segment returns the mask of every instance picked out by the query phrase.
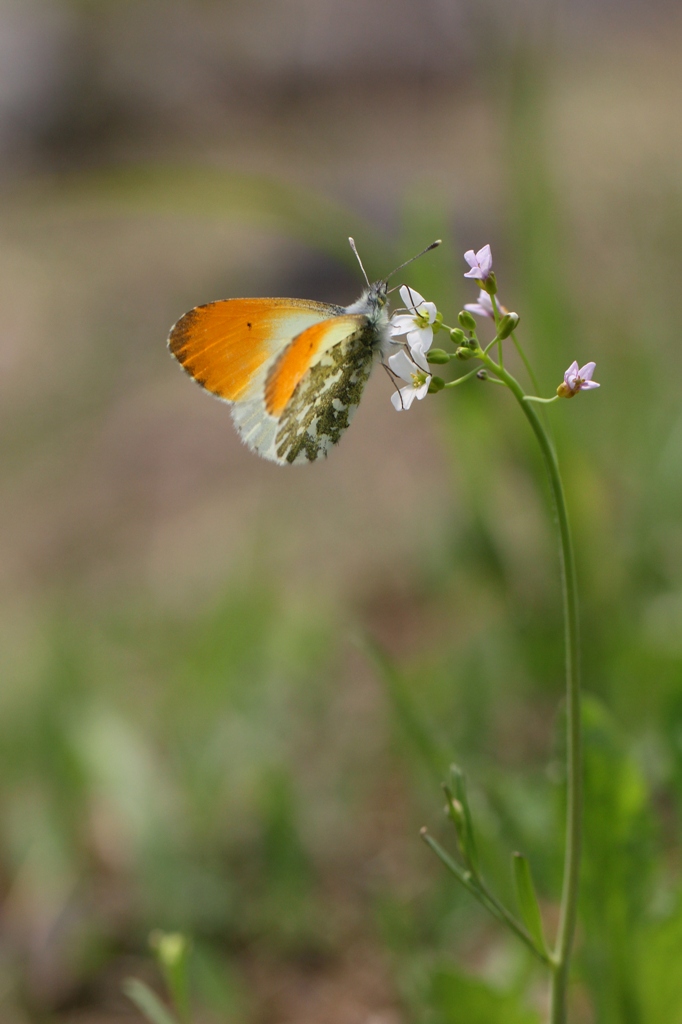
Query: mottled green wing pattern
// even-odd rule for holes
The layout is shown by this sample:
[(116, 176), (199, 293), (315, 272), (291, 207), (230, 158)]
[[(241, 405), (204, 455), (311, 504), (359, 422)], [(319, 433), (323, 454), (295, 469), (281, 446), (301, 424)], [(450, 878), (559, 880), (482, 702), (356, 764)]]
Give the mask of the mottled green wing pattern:
[(289, 463), (312, 461), (327, 454), (330, 448), (338, 442), (343, 432), (349, 425), (370, 374), (376, 352), (376, 331), (368, 324), (363, 324), (361, 328), (330, 349), (313, 365), (300, 382), (280, 417), (275, 439), (275, 450), (278, 461)]

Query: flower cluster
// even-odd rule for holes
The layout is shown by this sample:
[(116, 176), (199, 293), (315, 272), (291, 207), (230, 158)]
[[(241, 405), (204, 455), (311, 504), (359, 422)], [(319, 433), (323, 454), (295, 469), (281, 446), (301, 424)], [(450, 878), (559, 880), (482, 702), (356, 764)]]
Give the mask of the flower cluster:
[[(464, 309), (475, 316), (495, 319), (495, 309), (492, 296), (496, 289), (492, 272), (493, 261), (490, 245), (486, 245), (477, 252), (469, 249), (463, 256), (471, 269), (462, 276), (472, 279), (480, 280), (483, 284), (476, 302), (465, 304)], [(591, 379), (596, 367), (595, 362), (589, 362), (580, 368), (578, 362), (574, 361), (564, 375), (564, 380), (557, 389), (558, 397), (573, 398), (579, 391), (597, 388), (601, 385)], [(506, 319), (511, 315), (504, 305), (496, 300), (497, 312)], [(485, 289), (490, 287), (491, 280), (494, 284), (490, 291)], [(498, 337), (504, 337), (504, 333), (499, 333)], [(500, 326), (505, 327), (503, 322)]]
[[(430, 390), (440, 390), (445, 384), (440, 378), (434, 378), (429, 370), (427, 355), (432, 344), (434, 331), (441, 326), (442, 317), (437, 311), (435, 304), (424, 299), (415, 289), (402, 285), (400, 292), (404, 307), (392, 316), (390, 323), (390, 338), (402, 348), (388, 358), (388, 364), (395, 376), (406, 382), (406, 386), (396, 390), (392, 397), (392, 403), (397, 410), (408, 410), (415, 400), (423, 399)], [(459, 318), (460, 326), (472, 331), (470, 342), (461, 329), (449, 329), (451, 338), (459, 345), (455, 354), (456, 358), (470, 358), (475, 355), (478, 344), (471, 315), (494, 320), (497, 327), (497, 341), (501, 347), (503, 339), (512, 335), (517, 349), (519, 345), (513, 333), (519, 318), (515, 313), (511, 313), (495, 298), (497, 287), (490, 244), (476, 251), (470, 249), (463, 256), (470, 268), (463, 277), (481, 282), (477, 302), (466, 304)], [(601, 386), (592, 379), (596, 364), (590, 361), (581, 367), (575, 360), (567, 371), (554, 399), (542, 399), (535, 396), (524, 396), (531, 401), (555, 401), (557, 397), (572, 398), (582, 390), (590, 390)], [(440, 350), (434, 350), (431, 362), (448, 362), (448, 355)], [(487, 360), (495, 375), (504, 369)], [(481, 369), (481, 379), (488, 379), (488, 371)], [(478, 350), (478, 356), (483, 359), (485, 355)]]
[(429, 371), (426, 355), (433, 342), (433, 325), (438, 314), (435, 304), (426, 300), (415, 290), (407, 286), (401, 286), (400, 293), (406, 312), (393, 314), (390, 324), (391, 339), (405, 342), (410, 354), (403, 348), (388, 358), (389, 367), (395, 375), (406, 382), (407, 386), (401, 388), (392, 395), (392, 402), (397, 411), (409, 409), (415, 399), (420, 400), (427, 394), (432, 377)]

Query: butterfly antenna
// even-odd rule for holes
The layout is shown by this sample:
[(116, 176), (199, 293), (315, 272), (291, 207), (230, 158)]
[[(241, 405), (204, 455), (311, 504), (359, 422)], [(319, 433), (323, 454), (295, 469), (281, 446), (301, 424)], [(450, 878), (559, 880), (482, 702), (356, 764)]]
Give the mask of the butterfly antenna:
[(406, 261), (389, 274), (386, 279), (387, 280), (405, 267), (433, 249), (439, 246), (443, 241), (439, 239), (433, 242), (418, 254)]
[(364, 277), (369, 288), (370, 283), (364, 267), (357, 250), (356, 245), (353, 238), (349, 237), (349, 242), (352, 250), (354, 254), (357, 259)]

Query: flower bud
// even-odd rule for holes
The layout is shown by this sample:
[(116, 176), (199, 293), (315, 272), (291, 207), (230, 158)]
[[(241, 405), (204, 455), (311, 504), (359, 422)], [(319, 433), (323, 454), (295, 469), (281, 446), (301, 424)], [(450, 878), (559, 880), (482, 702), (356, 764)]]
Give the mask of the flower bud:
[(497, 337), (502, 340), (508, 338), (513, 331), (515, 330), (520, 318), (517, 313), (511, 312), (504, 315), (499, 324), (497, 332)]
[(440, 391), (444, 388), (445, 384), (443, 379), (437, 376), (433, 376), (431, 379), (428, 390), (428, 393), (436, 393)]
[(468, 339), (464, 332), (459, 328), (453, 328), (450, 332), (450, 337), (453, 342), (457, 345), (467, 344)]
[(458, 347), (455, 353), (455, 358), (462, 360), (468, 360), (474, 356), (474, 352), (471, 347), (467, 345), (463, 345)]
[(439, 364), (445, 364), (449, 362), (452, 357), (449, 353), (441, 349), (436, 348), (429, 350), (426, 354), (426, 356), (428, 363)]
[(449, 790), (445, 790), (449, 798), (444, 810), (446, 814), (455, 824), (458, 830), (466, 826), (464, 810), (460, 801), (454, 798)]
[(490, 295), (493, 296), (497, 294), (497, 286), (495, 273), (492, 270), (485, 279), (481, 281), (481, 288)]
[(150, 935), (150, 943), (163, 967), (172, 971), (184, 958), (188, 950), (188, 942), (185, 936), (180, 933), (165, 933), (157, 930)]
[(467, 310), (462, 310), (458, 315), (458, 319), (460, 326), (466, 330), (476, 330), (476, 322), (473, 316)]

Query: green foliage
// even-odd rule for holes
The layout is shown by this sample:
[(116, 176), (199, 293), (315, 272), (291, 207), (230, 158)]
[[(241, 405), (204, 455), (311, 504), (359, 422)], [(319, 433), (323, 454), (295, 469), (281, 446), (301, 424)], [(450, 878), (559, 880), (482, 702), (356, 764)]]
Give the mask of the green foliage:
[(150, 938), (150, 943), (164, 977), (173, 1005), (182, 1024), (188, 1024), (190, 1017), (188, 965), (190, 946), (185, 936), (178, 932), (168, 933), (154, 932)]
[[(321, 944), (321, 908), (312, 901), (313, 868), (300, 834), (299, 803), (289, 764), (303, 735), (299, 711), (315, 716), (314, 678), (330, 656), (325, 623), (307, 612), (283, 617), (271, 592), (240, 588), (188, 620), (115, 610), (93, 630), (64, 617), (45, 631), (46, 651), (34, 681), (13, 704), (7, 703), (0, 726), (5, 824), (2, 850), (9, 872), (23, 871), (30, 890), (41, 895), (41, 921), (57, 922), (72, 898), (76, 876), (88, 857), (113, 857), (108, 871), (125, 871), (138, 894), (131, 933), (157, 927), (186, 930), (199, 938), (191, 969), (198, 998), (229, 1021), (244, 1010), (243, 987), (237, 973), (218, 960), (209, 943), (227, 940), (252, 941), (264, 935), (285, 953)], [(79, 943), (67, 932), (62, 944), (71, 971), (85, 975), (97, 970), (115, 935), (114, 924), (96, 901), (79, 931)], [(176, 936), (165, 934), (154, 944), (181, 1022), (187, 1019), (187, 953), (172, 957)], [(160, 1020), (163, 1010), (152, 992), (134, 980), (128, 993), (151, 1020)], [(93, 886), (104, 884), (103, 876), (94, 864), (90, 869)], [(119, 685), (129, 672), (136, 685)]]
[(177, 1024), (177, 1020), (166, 1008), (154, 991), (138, 979), (130, 978), (123, 983), (123, 991), (151, 1024)]
[(585, 767), (585, 850), (582, 883), (582, 916), (584, 933), (582, 941), (581, 964), (597, 1007), (599, 1021), (605, 1024), (639, 1024), (643, 1019), (638, 990), (638, 929), (644, 920), (651, 893), (652, 859), (652, 812), (646, 785), (640, 769), (624, 743), (607, 712), (600, 703), (593, 699), (584, 703)]
[(526, 1024), (539, 1024), (541, 1017), (530, 1009), (524, 1007), (517, 993), (501, 991), (481, 981), (448, 967), (440, 967), (433, 971), (422, 994), (426, 1011), (418, 1018), (432, 1024)]
[(649, 922), (638, 931), (634, 958), (637, 968), (642, 1011), (641, 1018), (644, 1024), (655, 1024), (659, 1021), (674, 1021), (682, 1018), (682, 974), (675, 966), (679, 964), (680, 950), (682, 946), (682, 903), (678, 894), (669, 912)]

